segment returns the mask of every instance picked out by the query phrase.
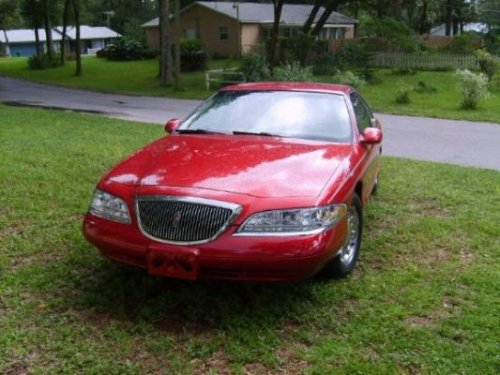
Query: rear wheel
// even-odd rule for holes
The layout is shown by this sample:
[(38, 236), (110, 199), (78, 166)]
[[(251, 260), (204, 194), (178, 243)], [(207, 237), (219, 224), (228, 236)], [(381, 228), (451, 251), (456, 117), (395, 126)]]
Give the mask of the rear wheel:
[(351, 273), (355, 266), (359, 255), (362, 233), (362, 226), (363, 222), (362, 209), (360, 198), (355, 194), (348, 209), (347, 218), (348, 225), (347, 236), (344, 244), (333, 260), (326, 266), (324, 271), (327, 277), (342, 278)]

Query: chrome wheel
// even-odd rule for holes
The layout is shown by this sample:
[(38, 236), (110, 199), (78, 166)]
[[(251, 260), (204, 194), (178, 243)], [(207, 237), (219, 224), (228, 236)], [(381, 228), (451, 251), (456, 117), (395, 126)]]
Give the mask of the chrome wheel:
[(348, 276), (351, 273), (355, 266), (359, 256), (362, 234), (363, 214), (361, 202), (359, 197), (356, 193), (353, 197), (347, 213), (347, 230), (345, 242), (332, 260), (327, 264), (323, 270), (323, 275), (327, 277), (340, 278)]
[(356, 254), (359, 247), (360, 231), (360, 219), (358, 211), (355, 205), (351, 205), (348, 212), (348, 231), (346, 240), (344, 245), (340, 251), (338, 256), (341, 263), (345, 265), (345, 266), (349, 266), (355, 257)]

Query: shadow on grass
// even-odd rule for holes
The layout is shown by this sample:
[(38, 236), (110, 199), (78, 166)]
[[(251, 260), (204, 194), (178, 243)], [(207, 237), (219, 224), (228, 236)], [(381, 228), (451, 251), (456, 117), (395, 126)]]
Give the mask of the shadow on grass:
[(280, 322), (293, 321), (311, 308), (315, 302), (314, 287), (317, 281), (313, 280), (291, 283), (265, 283), (222, 281), (200, 281), (192, 282), (151, 276), (144, 270), (121, 265), (101, 258), (94, 252), (95, 258), (93, 264), (89, 264), (87, 259), (84, 267), (73, 264), (73, 260), (68, 259), (64, 265), (57, 266), (56, 274), (63, 269), (79, 269), (70, 276), (61, 274), (54, 277), (60, 277), (56, 284), (65, 286), (52, 291), (63, 305), (58, 307), (65, 310), (71, 309), (80, 311), (85, 318), (98, 320), (103, 318), (127, 322), (149, 324), (160, 330), (172, 333), (187, 331), (200, 334), (205, 331), (230, 329), (239, 326), (260, 328), (274, 326)]

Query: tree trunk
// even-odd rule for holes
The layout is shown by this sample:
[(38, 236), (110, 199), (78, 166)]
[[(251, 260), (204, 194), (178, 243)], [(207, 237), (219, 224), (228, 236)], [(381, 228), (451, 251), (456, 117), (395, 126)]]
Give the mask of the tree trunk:
[(402, 17), (403, 0), (395, 0), (394, 3), (394, 15), (399, 21)]
[(80, 7), (79, 0), (72, 0), (74, 13), (76, 34), (75, 45), (76, 70), (75, 73), (76, 76), (82, 76), (83, 74), (82, 67), (81, 54), (81, 50), (80, 27)]
[(452, 0), (446, 0), (445, 9), (445, 35), (447, 36), (451, 36), (452, 26), (453, 11), (453, 7)]
[(49, 0), (44, 0), (44, 22), (46, 38), (47, 54), (49, 61), (52, 61), (53, 57), (53, 50), (52, 29), (50, 19), (50, 4)]
[(311, 36), (316, 37), (317, 37), (319, 33), (330, 16), (332, 12), (337, 10), (338, 7), (342, 1), (340, 0), (330, 0), (325, 9), (323, 13), (320, 17), (318, 21), (310, 33)]
[(69, 4), (70, 0), (65, 0), (64, 4), (63, 17), (63, 28), (61, 45), (60, 50), (60, 61), (61, 65), (65, 65), (65, 52), (66, 34), (68, 21), (69, 11)]
[(180, 0), (175, 0), (175, 32), (176, 36), (175, 41), (175, 79), (174, 86), (177, 91), (180, 87), (180, 77), (181, 69), (180, 42), (181, 40), (180, 35), (181, 31), (180, 22)]
[(172, 63), (171, 44), (169, 32), (169, 19), (170, 15), (169, 8), (169, 0), (159, 0), (159, 12), (160, 34), (160, 86), (169, 86), (172, 82)]
[(34, 29), (35, 35), (35, 41), (36, 51), (36, 55), (38, 59), (41, 57), (42, 53), (41, 45), (40, 42), (39, 31), (37, 26), (36, 25)]
[(277, 56), (276, 51), (278, 39), (280, 22), (282, 9), (283, 8), (284, 0), (273, 0), (274, 13), (274, 17), (273, 26), (271, 34), (271, 39), (269, 47), (269, 61), (271, 73), (272, 73), (274, 68), (276, 64), (276, 58)]
[(309, 14), (308, 18), (304, 24), (303, 27), (302, 31), (306, 34), (310, 32), (313, 23), (322, 4), (323, 4), (324, 0), (315, 0), (315, 2), (310, 14)]
[(427, 26), (427, 4), (428, 6), (427, 0), (423, 0), (422, 3), (422, 12), (420, 17), (418, 29), (420, 34), (423, 34), (427, 32), (428, 31)]

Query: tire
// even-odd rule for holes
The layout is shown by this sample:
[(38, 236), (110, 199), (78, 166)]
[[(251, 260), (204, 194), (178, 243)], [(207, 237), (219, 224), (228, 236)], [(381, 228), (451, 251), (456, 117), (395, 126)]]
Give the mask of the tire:
[(363, 221), (362, 208), (360, 199), (356, 193), (353, 197), (351, 204), (348, 208), (348, 234), (345, 243), (336, 256), (325, 266), (324, 275), (330, 278), (343, 278), (348, 276), (354, 268), (357, 262), (359, 255), (362, 236)]

